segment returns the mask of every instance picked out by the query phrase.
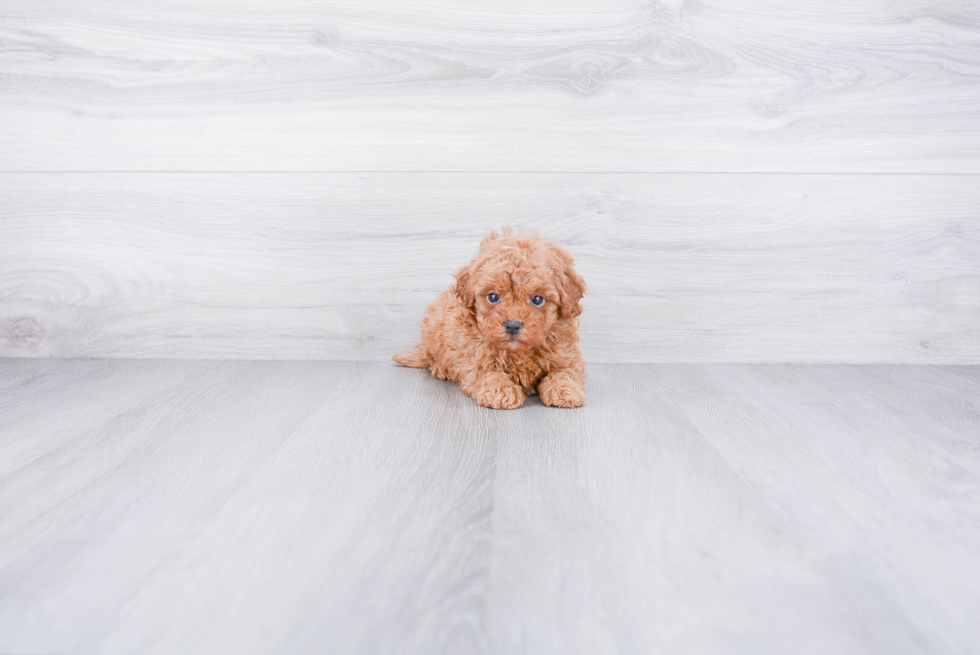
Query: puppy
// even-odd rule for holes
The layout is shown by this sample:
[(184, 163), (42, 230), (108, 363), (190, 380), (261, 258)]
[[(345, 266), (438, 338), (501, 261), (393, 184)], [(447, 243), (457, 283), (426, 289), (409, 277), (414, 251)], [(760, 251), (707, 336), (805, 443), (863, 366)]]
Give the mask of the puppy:
[(484, 238), (474, 260), (455, 274), (456, 282), (428, 307), (422, 325), (421, 344), (394, 356), (393, 360), (407, 367), (428, 368), (436, 378), (458, 382), (463, 391), (483, 406), (498, 409), (513, 409), (522, 406), (528, 393), (538, 393), (545, 405), (570, 408), (585, 404), (585, 367), (578, 344), (577, 329), (585, 283), (573, 269), (573, 259), (562, 247), (532, 235), (515, 234), (507, 226), (499, 237), (494, 231)]

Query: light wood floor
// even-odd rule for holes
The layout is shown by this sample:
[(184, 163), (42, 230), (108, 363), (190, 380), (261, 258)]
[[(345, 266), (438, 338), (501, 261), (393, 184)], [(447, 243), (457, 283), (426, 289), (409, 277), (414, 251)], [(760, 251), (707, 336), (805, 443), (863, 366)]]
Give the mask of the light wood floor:
[(554, 411), (532, 398), (521, 411), (497, 412), (478, 407), (451, 384), (385, 363), (62, 360), (0, 360), (0, 653), (976, 653), (980, 641), (980, 367), (734, 365), (597, 365), (590, 367), (588, 407)]

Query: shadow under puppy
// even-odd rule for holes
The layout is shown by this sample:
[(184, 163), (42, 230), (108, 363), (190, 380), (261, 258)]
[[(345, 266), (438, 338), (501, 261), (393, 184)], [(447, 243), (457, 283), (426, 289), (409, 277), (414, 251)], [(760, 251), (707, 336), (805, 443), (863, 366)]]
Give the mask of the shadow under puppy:
[(522, 406), (528, 393), (538, 393), (547, 406), (574, 408), (585, 404), (585, 366), (578, 344), (577, 328), (585, 282), (573, 269), (573, 258), (557, 244), (539, 239), (536, 235), (515, 234), (505, 226), (502, 236), (492, 232), (484, 238), (474, 260), (455, 274), (456, 282), (428, 307), (422, 325), (422, 342), (413, 349), (395, 355), (393, 360), (407, 367), (428, 368), (435, 377), (457, 382), (464, 392), (485, 407), (510, 410)]

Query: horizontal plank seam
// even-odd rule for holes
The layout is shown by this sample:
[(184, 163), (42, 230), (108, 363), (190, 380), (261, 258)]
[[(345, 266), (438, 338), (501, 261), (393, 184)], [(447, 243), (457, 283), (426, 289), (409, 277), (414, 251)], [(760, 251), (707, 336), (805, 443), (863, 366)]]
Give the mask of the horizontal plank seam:
[(578, 170), (379, 170), (351, 170), (341, 169), (319, 170), (304, 169), (300, 170), (201, 170), (194, 169), (182, 170), (135, 170), (100, 170), (90, 169), (68, 170), (0, 170), (0, 175), (13, 174), (209, 174), (517, 174), (564, 175), (732, 175), (835, 176), (886, 176), (897, 177), (901, 176), (916, 177), (980, 177), (980, 172), (951, 172), (823, 171), (703, 171), (661, 171), (657, 170), (643, 171), (595, 170), (582, 171)]

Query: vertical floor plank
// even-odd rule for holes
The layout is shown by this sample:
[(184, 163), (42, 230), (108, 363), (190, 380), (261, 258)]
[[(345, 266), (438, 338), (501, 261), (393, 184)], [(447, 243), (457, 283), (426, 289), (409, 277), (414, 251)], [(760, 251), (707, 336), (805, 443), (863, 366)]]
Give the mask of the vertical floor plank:
[[(855, 602), (867, 630), (886, 634), (895, 652), (970, 652), (976, 645), (975, 615), (980, 608), (980, 571), (975, 565), (980, 552), (980, 386), (926, 367), (856, 366), (718, 366), (682, 371), (664, 381), (659, 390), (684, 412), (714, 449), (766, 503), (794, 522), (814, 551), (826, 553), (816, 563), (823, 576)], [(676, 394), (677, 387), (698, 389), (694, 395)]]
[(492, 444), (485, 414), (437, 381), (384, 367), (353, 364), (228, 362), (215, 374), (195, 381), (159, 415), (151, 397), (127, 418), (106, 422), (101, 439), (90, 438), (21, 469), (0, 484), (0, 588), (0, 652), (321, 652), (326, 643), (344, 651), (389, 652), (394, 645), (414, 644), (414, 652), (481, 652), (480, 623), (490, 527)]
[(578, 414), (511, 414), (498, 443), (490, 633), (498, 652), (570, 653), (575, 652), (768, 652), (847, 653), (968, 652), (977, 642), (976, 631), (963, 621), (980, 607), (976, 590), (980, 577), (970, 569), (980, 547), (976, 500), (980, 485), (972, 472), (951, 463), (960, 457), (976, 462), (977, 410), (967, 407), (967, 382), (932, 394), (940, 414), (924, 412), (927, 402), (912, 407), (913, 417), (889, 407), (890, 400), (903, 401), (895, 387), (931, 388), (916, 369), (820, 367), (603, 366), (591, 368), (589, 406)]

